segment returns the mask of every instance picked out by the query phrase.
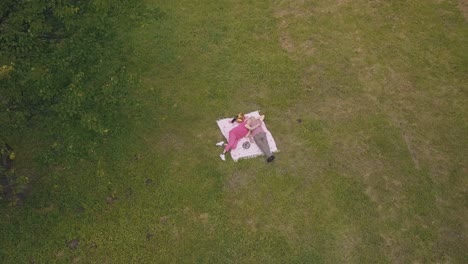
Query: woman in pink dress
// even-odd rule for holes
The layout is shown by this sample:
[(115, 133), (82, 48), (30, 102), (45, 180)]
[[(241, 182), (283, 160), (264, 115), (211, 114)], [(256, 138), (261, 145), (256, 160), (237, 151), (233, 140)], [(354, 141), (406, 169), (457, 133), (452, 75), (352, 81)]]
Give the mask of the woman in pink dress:
[[(225, 153), (231, 150), (236, 148), (239, 141), (239, 140), (248, 135), (249, 131), (254, 129), (261, 125), (251, 126), (250, 121), (251, 123), (250, 119), (246, 118), (243, 114), (239, 114), (236, 118), (233, 119), (232, 123), (241, 121), (240, 124), (229, 131), (228, 143), (225, 147), (223, 152), (220, 154), (220, 158), (224, 161), (225, 161)], [(220, 142), (216, 144), (219, 146), (223, 146), (225, 142)]]

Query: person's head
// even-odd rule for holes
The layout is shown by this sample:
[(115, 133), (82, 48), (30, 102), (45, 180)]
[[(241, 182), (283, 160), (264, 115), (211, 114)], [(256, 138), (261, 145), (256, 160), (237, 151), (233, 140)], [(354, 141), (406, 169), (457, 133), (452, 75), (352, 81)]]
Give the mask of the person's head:
[(253, 121), (251, 116), (245, 116), (244, 121), (247, 122), (245, 123), (250, 125), (252, 122)]
[(239, 113), (231, 122), (232, 123), (236, 122), (241, 123), (245, 120), (246, 117), (245, 116), (243, 113)]

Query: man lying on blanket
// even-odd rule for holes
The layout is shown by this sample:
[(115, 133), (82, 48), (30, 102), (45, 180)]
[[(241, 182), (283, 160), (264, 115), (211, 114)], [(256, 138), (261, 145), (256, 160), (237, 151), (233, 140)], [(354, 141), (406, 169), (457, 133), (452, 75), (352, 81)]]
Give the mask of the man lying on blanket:
[(265, 115), (260, 115), (262, 116), (255, 118), (257, 117), (252, 116), (248, 118), (250, 125), (253, 128), (248, 132), (249, 141), (252, 142), (252, 138), (261, 150), (267, 157), (267, 162), (272, 162), (275, 158), (275, 157), (272, 153), (267, 139), (267, 135), (265, 130), (264, 130), (262, 126)]
[[(231, 151), (231, 156), (235, 162), (240, 158), (249, 158), (261, 155), (263, 154), (267, 156), (267, 162), (271, 162), (275, 158), (272, 154), (272, 152), (277, 152), (276, 145), (270, 132), (268, 131), (264, 122), (264, 115), (260, 116), (257, 110), (246, 115), (240, 114), (232, 120), (228, 118), (217, 121), (219, 127), (223, 134), (228, 140), (228, 141), (222, 154), (220, 154), (220, 158), (224, 161), (226, 152)], [(225, 142), (221, 141), (215, 145), (223, 146)], [(238, 143), (242, 143), (242, 148), (237, 148)], [(255, 141), (257, 145), (251, 144)]]

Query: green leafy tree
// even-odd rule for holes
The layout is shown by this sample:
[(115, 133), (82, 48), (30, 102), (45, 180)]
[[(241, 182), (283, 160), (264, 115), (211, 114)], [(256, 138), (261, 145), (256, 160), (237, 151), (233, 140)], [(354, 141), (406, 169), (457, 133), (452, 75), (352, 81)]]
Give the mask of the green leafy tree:
[(0, 25), (0, 107), (5, 110), (0, 117), (2, 125), (17, 128), (37, 121), (46, 122), (58, 129), (64, 126), (83, 129), (101, 134), (107, 133), (112, 125), (116, 113), (120, 104), (124, 103), (126, 92), (133, 81), (125, 67), (125, 56), (122, 52), (122, 43), (116, 34), (115, 21), (127, 17), (127, 12), (135, 12), (137, 4), (132, 1), (119, 1), (101, 0), (90, 1), (68, 0), (55, 1), (45, 0), (31, 1), (5, 0), (1, 2)]

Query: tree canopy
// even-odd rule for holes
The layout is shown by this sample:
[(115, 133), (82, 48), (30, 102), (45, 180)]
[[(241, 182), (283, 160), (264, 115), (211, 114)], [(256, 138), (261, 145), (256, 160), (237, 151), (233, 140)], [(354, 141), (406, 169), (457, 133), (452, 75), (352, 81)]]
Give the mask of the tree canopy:
[(133, 16), (127, 12), (135, 12), (136, 1), (128, 0), (115, 1), (107, 0), (82, 1), (78, 0), (60, 0), (56, 1), (44, 0), (33, 1), (19, 0), (5, 0), (0, 3), (0, 107), (4, 111), (0, 111), (0, 124), (5, 129), (17, 129), (35, 122), (45, 122), (53, 128), (73, 127), (100, 134), (105, 134), (111, 129), (114, 118), (124, 100), (132, 79), (125, 66), (125, 54), (122, 50), (122, 43), (116, 33), (116, 20)]

